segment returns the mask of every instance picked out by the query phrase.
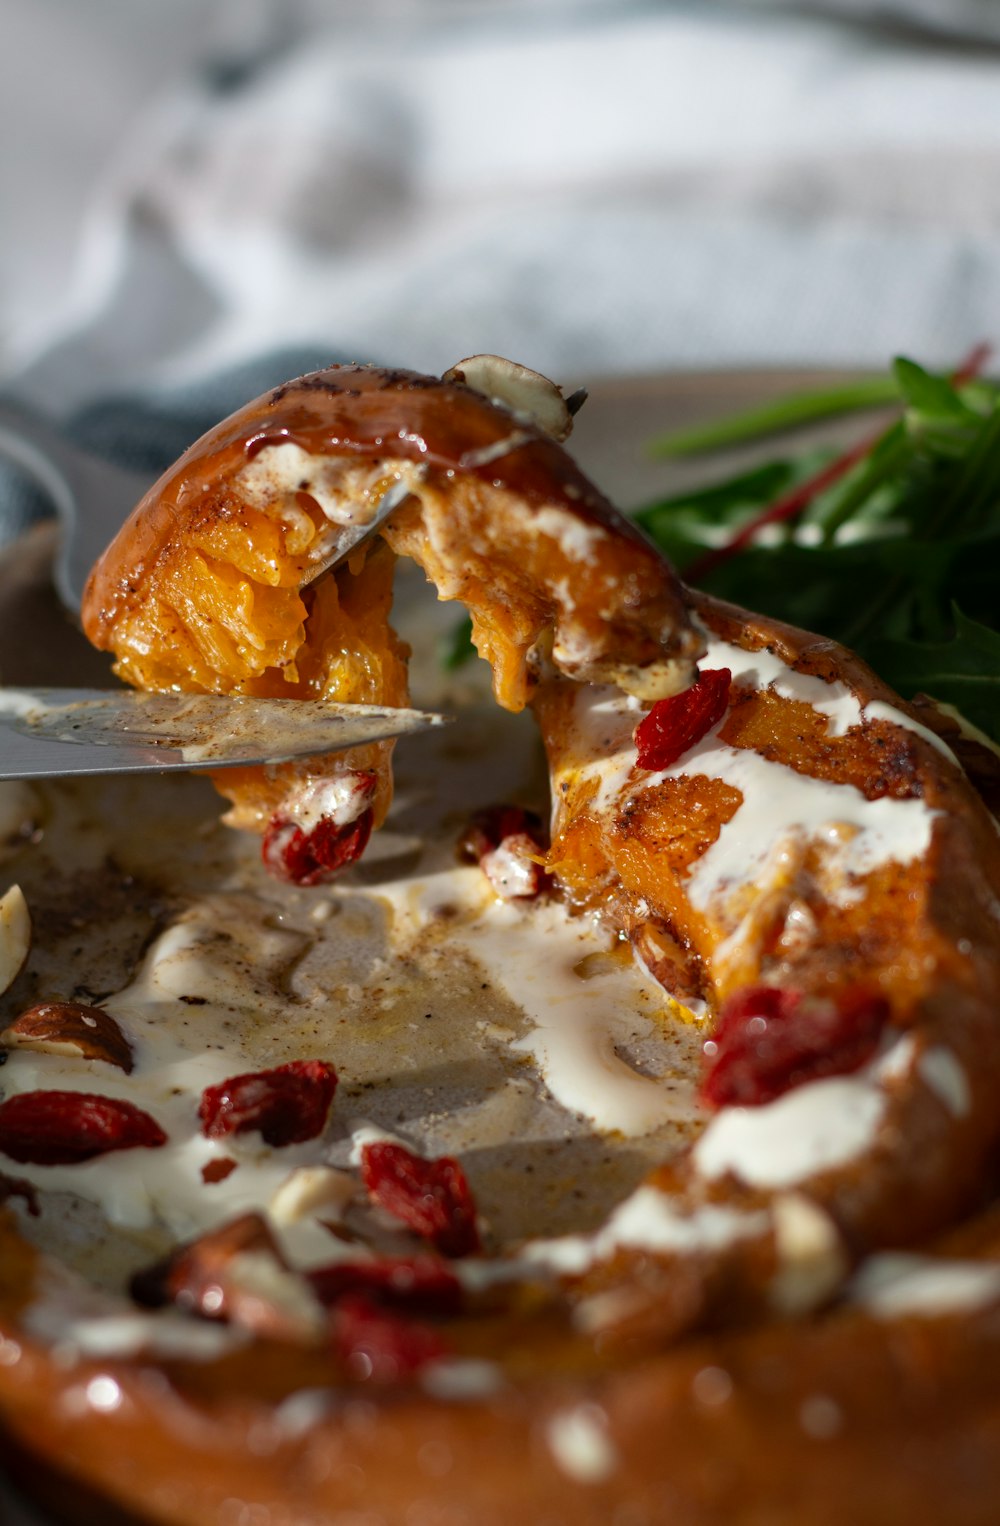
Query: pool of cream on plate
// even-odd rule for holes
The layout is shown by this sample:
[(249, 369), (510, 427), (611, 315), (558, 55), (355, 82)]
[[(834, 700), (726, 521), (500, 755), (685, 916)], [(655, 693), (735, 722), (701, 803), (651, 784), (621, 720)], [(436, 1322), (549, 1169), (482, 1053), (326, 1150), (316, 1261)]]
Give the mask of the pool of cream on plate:
[[(698, 1126), (692, 1086), (700, 1035), (606, 932), (555, 902), (498, 903), (478, 866), (459, 864), (454, 846), (471, 809), (502, 800), (538, 797), (543, 783), (533, 722), (474, 705), (450, 731), (409, 741), (397, 750), (397, 798), (391, 819), (358, 868), (332, 886), (301, 891), (265, 876), (257, 842), (220, 826), (218, 800), (205, 780), (186, 778), (74, 782), (43, 790), (41, 837), (0, 869), (3, 879), (21, 883), (36, 922), (29, 970), (1, 1005), (5, 1021), (35, 999), (100, 1000), (134, 1045), (135, 1070), (20, 1049), (11, 1053), (0, 1079), (3, 1090), (69, 1089), (127, 1098), (153, 1115), (170, 1138), (167, 1147), (118, 1152), (78, 1166), (8, 1166), (42, 1190), (40, 1220), (24, 1215), (25, 1231), (99, 1283), (113, 1286), (168, 1246), (252, 1209), (270, 1214), (291, 1264), (308, 1267), (354, 1252), (319, 1222), (339, 1215), (331, 1198), (320, 1213), (288, 1213), (290, 1177), (312, 1165), (348, 1172), (361, 1132), (372, 1126), (429, 1155), (457, 1154), (465, 1165), (494, 1249), (530, 1236), (594, 1229), (658, 1160), (682, 1147)], [(328, 1059), (341, 1078), (329, 1128), (320, 1141), (272, 1149), (256, 1133), (216, 1141), (203, 1138), (196, 1114), (201, 1090), (228, 1077), (299, 1058)], [(204, 1180), (220, 1156), (238, 1162), (224, 1181)]]

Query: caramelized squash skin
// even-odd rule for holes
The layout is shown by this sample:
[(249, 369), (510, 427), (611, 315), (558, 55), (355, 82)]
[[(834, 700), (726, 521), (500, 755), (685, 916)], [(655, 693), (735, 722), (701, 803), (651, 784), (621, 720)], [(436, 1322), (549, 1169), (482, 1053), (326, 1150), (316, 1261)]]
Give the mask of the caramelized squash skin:
[[(989, 980), (996, 983), (997, 932), (984, 924), (1000, 883), (1000, 841), (982, 802), (926, 738), (884, 719), (872, 719), (840, 736), (829, 736), (825, 717), (809, 706), (764, 688), (735, 687), (719, 740), (821, 781), (852, 786), (868, 799), (921, 800), (936, 815), (927, 857), (881, 863), (840, 895), (822, 842), (793, 832), (775, 862), (706, 906), (694, 906), (688, 891), (691, 872), (744, 803), (739, 788), (697, 769), (651, 780), (640, 770), (619, 779), (607, 799), (573, 721), (578, 689), (557, 679), (542, 688), (535, 701), (554, 783), (553, 832), (549, 866), (578, 908), (601, 911), (635, 943), (641, 955), (678, 997), (696, 995), (714, 1006), (735, 989), (760, 982), (820, 993), (861, 985), (887, 997), (897, 1021), (905, 1024), (947, 975), (970, 988), (984, 976), (959, 952), (970, 940), (952, 936), (956, 925), (982, 928), (992, 959)], [(698, 616), (713, 633), (747, 651), (767, 646), (800, 672), (849, 683), (861, 699), (903, 703), (856, 658), (833, 644), (692, 593)]]
[[(845, 737), (833, 737), (817, 711), (764, 689), (734, 691), (722, 739), (818, 780), (853, 785), (869, 800), (923, 798), (939, 813), (930, 865), (888, 862), (846, 899), (832, 895), (820, 846), (803, 839), (768, 882), (735, 887), (742, 935), (733, 939), (733, 908), (694, 907), (687, 892), (690, 872), (742, 804), (738, 788), (694, 772), (630, 794), (621, 810), (598, 799), (589, 757), (576, 757), (569, 715), (583, 679), (615, 683), (641, 702), (682, 685), (703, 642), (697, 622), (744, 649), (767, 646), (805, 674), (849, 683), (860, 697), (899, 702), (861, 663), (834, 645), (681, 590), (663, 559), (602, 498), (554, 441), (459, 383), (370, 368), (336, 368), (288, 384), (245, 408), (196, 444), (151, 492), (93, 572), (83, 608), (88, 635), (115, 652), (122, 677), (141, 685), (399, 704), (406, 701), (405, 654), (388, 626), (393, 550), (419, 561), (442, 595), (469, 607), (480, 649), (491, 662), (498, 699), (512, 709), (534, 702), (557, 783), (551, 868), (573, 901), (602, 912), (638, 945), (658, 944), (672, 980), (713, 1003), (749, 981), (795, 982), (811, 989), (860, 983), (878, 986), (900, 1014), (911, 1009), (950, 956), (937, 901), (941, 841), (955, 832), (968, 858), (970, 835), (989, 833), (982, 807), (919, 735), (885, 722), (868, 722)], [(235, 823), (262, 829), (296, 782), (351, 768), (374, 768), (379, 780), (375, 818), (384, 816), (390, 793), (389, 744), (335, 758), (228, 776)], [(318, 551), (343, 505), (371, 505), (400, 483), (407, 490), (376, 548), (315, 579)], [(293, 446), (303, 474), (263, 493), (252, 467), (279, 445)]]
[[(310, 697), (394, 705), (407, 701), (403, 651), (387, 625), (389, 565), (384, 547), (331, 574), (321, 571), (333, 524), (369, 513), (391, 489), (404, 500), (383, 533), (389, 546), (421, 563), (442, 597), (462, 600), (472, 613), (477, 643), (492, 665), (497, 699), (509, 709), (522, 709), (547, 662), (574, 678), (616, 682), (651, 699), (689, 684), (700, 648), (674, 575), (661, 556), (594, 488), (552, 438), (459, 382), (367, 367), (342, 367), (300, 378), (253, 402), (198, 441), (152, 489), (92, 572), (83, 603), (84, 629), (96, 646), (114, 652), (119, 676), (140, 687)], [(374, 765), (379, 777), (376, 819), (389, 805), (389, 743), (336, 758), (274, 773), (246, 770), (225, 780), (236, 825), (264, 827), (286, 783)], [(267, 478), (283, 449), (301, 467), (302, 481)]]
[[(540, 438), (491, 455), (512, 421), (466, 391), (405, 373), (331, 372), (279, 389), (201, 442), (152, 494), (94, 573), (84, 612), (91, 639), (115, 651), (122, 676), (148, 686), (402, 702), (405, 655), (388, 628), (392, 551), (415, 557), (445, 596), (465, 600), (504, 705), (535, 705), (555, 786), (550, 868), (578, 910), (599, 913), (635, 945), (669, 990), (708, 1006), (757, 981), (825, 995), (860, 985), (887, 999), (898, 1034), (857, 1086), (879, 1098), (870, 1133), (839, 1155), (808, 1141), (814, 1121), (836, 1142), (837, 1124), (814, 1092), (784, 1134), (747, 1146), (713, 1170), (695, 1145), (657, 1167), (639, 1192), (642, 1209), (603, 1260), (576, 1262), (576, 1236), (547, 1247), (559, 1285), (530, 1281), (505, 1308), (501, 1280), (446, 1327), (455, 1355), (497, 1363), (503, 1383), (483, 1392), (413, 1387), (331, 1382), (328, 1333), (319, 1347), (259, 1340), (214, 1360), (116, 1362), (124, 1401), (112, 1416), (79, 1402), (91, 1376), (107, 1384), (105, 1356), (73, 1368), (45, 1352), (25, 1315), (37, 1304), (45, 1265), (0, 1214), (0, 1324), (18, 1358), (0, 1365), (0, 1401), (17, 1440), (165, 1519), (216, 1526), (237, 1498), (264, 1518), (298, 1510), (319, 1520), (454, 1521), (458, 1526), (620, 1521), (718, 1526), (720, 1521), (982, 1523), (998, 1493), (1000, 1419), (989, 1353), (1000, 1355), (995, 1300), (875, 1312), (844, 1279), (867, 1253), (920, 1244), (993, 1191), (1000, 1130), (1000, 835), (963, 774), (915, 729), (873, 716), (838, 737), (813, 708), (749, 680), (736, 687), (720, 735), (730, 748), (777, 764), (776, 790), (794, 774), (855, 790), (868, 801), (914, 803), (933, 812), (929, 850), (908, 861), (888, 855), (843, 887), (843, 872), (788, 809), (776, 832), (789, 834), (774, 862), (726, 881), (721, 897), (694, 899), (696, 869), (746, 802), (736, 786), (691, 767), (635, 780), (627, 745), (610, 789), (600, 775), (612, 746), (574, 723), (584, 681), (612, 683), (647, 701), (649, 670), (675, 683), (699, 647), (668, 571)], [(410, 490), (379, 546), (340, 571), (312, 578), (326, 517), (306, 479), (279, 507), (262, 508), (240, 476), (255, 454), (284, 439), (341, 464), (328, 490), (377, 498), (397, 470)], [(769, 650), (799, 673), (848, 685), (858, 700), (908, 709), (846, 650), (693, 593), (687, 607), (715, 635), (745, 651)], [(247, 771), (232, 785), (238, 822), (260, 826), (299, 773)], [(956, 1233), (949, 1254), (1000, 1256), (996, 1207)], [(301, 1426), (283, 1403), (318, 1393), (322, 1401)], [(594, 529), (610, 537), (607, 557), (581, 555)], [(741, 1128), (752, 1109), (738, 1106), (718, 1122)], [(379, 758), (382, 808), (389, 794), (387, 753)], [(886, 1465), (896, 1455), (925, 1460), (918, 1468)]]

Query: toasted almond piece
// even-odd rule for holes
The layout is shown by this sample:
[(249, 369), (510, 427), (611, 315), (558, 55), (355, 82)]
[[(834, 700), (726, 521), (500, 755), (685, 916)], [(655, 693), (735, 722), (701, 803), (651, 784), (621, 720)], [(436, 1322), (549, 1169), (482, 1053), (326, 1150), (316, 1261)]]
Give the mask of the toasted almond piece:
[(288, 1266), (264, 1217), (251, 1211), (176, 1249), (166, 1260), (139, 1274), (132, 1282), (133, 1296), (143, 1305), (156, 1307), (168, 1303), (206, 1318), (224, 1320), (265, 1337), (308, 1344), (323, 1337), (327, 1318), (307, 1279)]
[(272, 1221), (281, 1225), (288, 1225), (325, 1211), (339, 1217), (352, 1199), (360, 1195), (360, 1185), (356, 1177), (346, 1172), (328, 1166), (301, 1166), (292, 1170), (275, 1192), (268, 1206), (269, 1215)]
[(848, 1271), (847, 1253), (836, 1224), (825, 1210), (802, 1193), (788, 1192), (776, 1196), (773, 1206), (775, 1244), (779, 1265), (772, 1286), (771, 1297), (773, 1306), (782, 1314), (797, 1316), (814, 1309), (832, 1295)]
[(0, 995), (7, 991), (20, 973), (28, 957), (31, 943), (31, 919), (25, 898), (19, 886), (15, 885), (0, 900)]
[(303, 1276), (285, 1266), (268, 1249), (240, 1251), (233, 1258), (221, 1279), (230, 1319), (250, 1330), (279, 1339), (308, 1343), (322, 1338), (326, 1329), (326, 1319), (323, 1309)]
[(573, 427), (572, 414), (558, 386), (542, 374), (497, 355), (481, 354), (465, 358), (445, 372), (442, 379), (458, 381), (517, 414), (526, 417), (539, 428), (560, 442), (567, 438)]
[(0, 1036), (0, 1042), (7, 1046), (106, 1062), (130, 1074), (134, 1065), (131, 1047), (116, 1020), (101, 1008), (70, 1002), (48, 1002), (35, 1005), (16, 1018)]

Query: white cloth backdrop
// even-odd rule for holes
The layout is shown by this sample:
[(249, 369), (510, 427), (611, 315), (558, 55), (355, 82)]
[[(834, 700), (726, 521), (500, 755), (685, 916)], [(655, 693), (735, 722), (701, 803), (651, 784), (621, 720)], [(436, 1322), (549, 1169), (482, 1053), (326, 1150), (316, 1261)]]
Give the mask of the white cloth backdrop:
[[(313, 0), (3, 0), (7, 45), (0, 60), (0, 136), (9, 149), (0, 162), (0, 379), (58, 412), (102, 390), (196, 373), (257, 351), (304, 342), (346, 354), (438, 369), (471, 350), (498, 349), (551, 372), (598, 372), (794, 361), (880, 364), (899, 348), (944, 363), (977, 338), (1000, 334), (1000, 50), (788, 7), (477, 0)], [(911, 13), (987, 31), (1000, 10), (995, 0), (921, 0)]]

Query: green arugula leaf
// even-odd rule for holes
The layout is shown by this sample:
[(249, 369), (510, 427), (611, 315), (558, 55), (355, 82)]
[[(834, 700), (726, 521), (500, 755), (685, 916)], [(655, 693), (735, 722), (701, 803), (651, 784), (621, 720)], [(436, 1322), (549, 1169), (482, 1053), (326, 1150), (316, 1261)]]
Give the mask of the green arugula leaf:
[[(889, 377), (790, 399), (657, 442), (660, 452), (682, 454), (721, 447), (846, 409), (898, 400), (904, 413), (873, 440), (864, 439), (838, 457), (826, 450), (805, 451), (645, 505), (634, 517), (679, 570), (700, 566), (699, 586), (729, 601), (831, 637), (854, 649), (907, 698), (922, 690), (954, 706), (1000, 742), (1000, 612), (996, 570), (1000, 563), (1000, 387), (975, 377), (957, 383), (899, 356)], [(448, 669), (459, 668), (473, 653), (470, 621), (458, 623), (445, 643), (442, 660)], [(738, 550), (730, 543), (743, 532)]]
[(806, 479), (830, 458), (831, 452), (814, 450), (802, 454), (798, 459), (774, 461), (703, 489), (693, 490), (660, 500), (637, 511), (633, 517), (681, 571), (706, 549), (720, 544), (768, 504)]
[(822, 513), (819, 520), (824, 540), (831, 542), (840, 527), (854, 517), (875, 492), (889, 483), (905, 464), (910, 448), (902, 425), (898, 424), (891, 427), (875, 445), (865, 461), (840, 485), (840, 490)]
[[(825, 457), (826, 469), (817, 477), (817, 454), (777, 461), (692, 493), (677, 495), (639, 511), (639, 522), (680, 568), (703, 566), (698, 585), (727, 600), (829, 636), (856, 650), (906, 696), (922, 689), (954, 705), (1000, 742), (1000, 606), (995, 569), (1000, 565), (1000, 387), (975, 378), (956, 384), (902, 356), (894, 362), (892, 384), (905, 409), (901, 417), (866, 447), (863, 441), (838, 460)], [(771, 513), (787, 495), (794, 514), (796, 486), (805, 505), (794, 521)], [(736, 535), (759, 522), (759, 537), (726, 551)], [(736, 428), (747, 428), (747, 415), (739, 416)]]
[(990, 736), (1000, 739), (1000, 633), (964, 614), (957, 604), (953, 604), (954, 634), (950, 640), (939, 642), (885, 639), (872, 643), (870, 659), (882, 676), (906, 698), (923, 691), (952, 705)]
[(953, 384), (944, 377), (930, 373), (906, 357), (897, 357), (893, 363), (893, 372), (908, 410), (918, 415), (964, 423), (974, 422), (977, 416), (962, 400)]
[(957, 469), (933, 521), (934, 526), (943, 526), (950, 530), (963, 521), (973, 523), (985, 515), (987, 520), (996, 515), (1000, 501), (1000, 403), (980, 425)]
[(472, 618), (466, 617), (457, 621), (441, 641), (441, 662), (446, 671), (456, 671), (477, 654), (472, 641)]
[(865, 378), (850, 384), (786, 396), (719, 421), (669, 433), (653, 440), (647, 448), (653, 457), (677, 457), (708, 453), (759, 439), (797, 427), (859, 410), (898, 403), (900, 395), (898, 383), (894, 376)]

